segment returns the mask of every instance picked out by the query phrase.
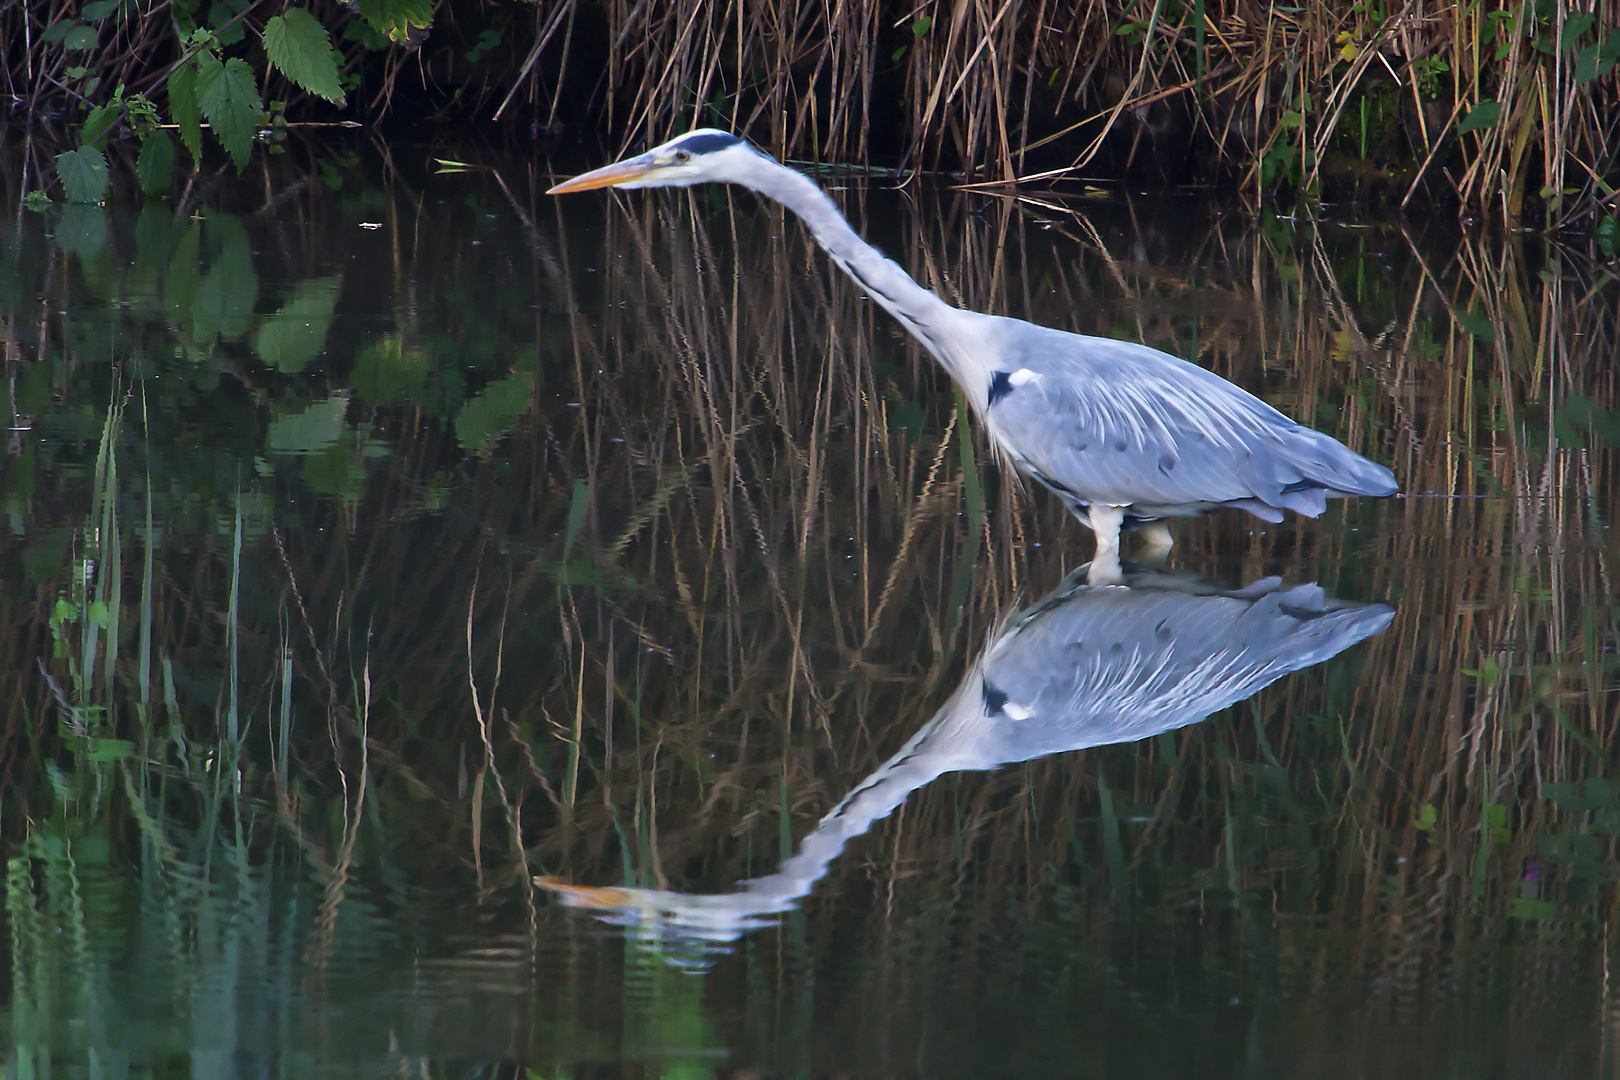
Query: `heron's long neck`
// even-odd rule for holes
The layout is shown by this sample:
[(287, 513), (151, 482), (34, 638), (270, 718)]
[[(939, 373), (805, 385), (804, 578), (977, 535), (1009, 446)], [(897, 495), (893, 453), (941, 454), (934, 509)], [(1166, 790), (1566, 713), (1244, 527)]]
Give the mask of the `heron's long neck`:
[(865, 241), (854, 231), (829, 197), (810, 178), (761, 156), (756, 171), (745, 179), (750, 186), (796, 213), (809, 227), (818, 242), (835, 262), (928, 348), (955, 375), (957, 365), (947, 349), (943, 328), (961, 313), (911, 278), (901, 267)]

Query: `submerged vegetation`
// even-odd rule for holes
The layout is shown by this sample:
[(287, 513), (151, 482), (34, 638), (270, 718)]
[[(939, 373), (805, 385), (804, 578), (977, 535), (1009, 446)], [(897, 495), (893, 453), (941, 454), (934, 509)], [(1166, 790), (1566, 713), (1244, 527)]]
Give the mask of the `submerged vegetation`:
[[(1410, 207), (1414, 199), (1505, 222), (1583, 228), (1612, 255), (1620, 178), (1620, 13), (1570, 0), (1308, 0), (1294, 7), (1243, 0), (1107, 0), (1084, 4), (1031, 0), (745, 4), (744, 0), (428, 2), (421, 0), (291, 3), (286, 0), (53, 0), (0, 7), (0, 50), (13, 114), (70, 120), (80, 133), (55, 168), (65, 198), (96, 201), (110, 179), (155, 191), (169, 186), (177, 152), (160, 121), (173, 123), (194, 164), (204, 161), (203, 120), (239, 169), (256, 131), (279, 140), (289, 123), (380, 123), (389, 118), (500, 122), (540, 132), (593, 131), (625, 145), (646, 145), (694, 125), (730, 126), (782, 156), (825, 162), (945, 171), (969, 181), (995, 184), (1125, 176), (1229, 184), (1253, 202), (1304, 197)], [(140, 146), (124, 149), (123, 124)]]
[[(1267, 527), (1212, 518), (1180, 528), (1177, 559), (1233, 586), (1272, 574), (1396, 609), (1384, 635), (1202, 724), (1133, 744), (940, 780), (850, 848), (802, 909), (690, 976), (658, 951), (588, 933), (532, 889), (534, 873), (584, 884), (718, 891), (760, 873), (934, 712), (1001, 617), (1056, 585), (1087, 545), (1057, 502), (1003, 484), (943, 377), (772, 209), (711, 192), (635, 199), (601, 217), (542, 197), (548, 179), (530, 163), (427, 177), (369, 158), (313, 165), (289, 152), (247, 183), (199, 185), (169, 205), (57, 206), (0, 223), (0, 336), (10, 434), (1, 489), (13, 540), (0, 555), (0, 805), (5, 846), (10, 1062), (212, 1062), (232, 1053), (357, 1055), (400, 1072), (411, 1057), (520, 1059), (544, 1076), (594, 1060), (715, 1068), (673, 1052), (730, 1048), (730, 1065), (779, 1072), (879, 1071), (894, 1060), (968, 1076), (1035, 1052), (1008, 1033), (1041, 1031), (1051, 1061), (1113, 1060), (1124, 1073), (1286, 1061), (1293, 1076), (1456, 1071), (1589, 1075), (1620, 1052), (1609, 981), (1616, 927), (1617, 622), (1609, 513), (1620, 501), (1617, 283), (1585, 252), (1536, 241), (1198, 216), (1184, 208), (947, 193), (918, 213), (899, 192), (867, 192), (856, 216), (926, 284), (972, 308), (1145, 341), (1199, 361), (1395, 469), (1411, 498), (1336, 506), (1325, 519)], [(423, 946), (420, 927), (441, 920), (465, 932)], [(132, 950), (141, 958), (139, 990), (118, 981)], [(5, 192), (22, 189), (13, 158), (0, 160)], [(387, 1018), (342, 1009), (381, 999)]]

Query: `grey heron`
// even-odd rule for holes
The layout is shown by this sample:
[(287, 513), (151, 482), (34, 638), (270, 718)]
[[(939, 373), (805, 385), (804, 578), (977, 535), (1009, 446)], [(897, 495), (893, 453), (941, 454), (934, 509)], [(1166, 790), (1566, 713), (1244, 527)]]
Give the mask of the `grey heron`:
[(985, 770), (1073, 750), (1133, 741), (1187, 726), (1252, 695), (1288, 673), (1320, 663), (1387, 628), (1396, 613), (1386, 605), (1337, 603), (1314, 584), (1286, 587), (1275, 577), (1230, 592), (1194, 575), (1128, 571), (1128, 590), (1091, 585), (1083, 566), (1042, 599), (1004, 620), (949, 699), (897, 752), (852, 788), (773, 874), (745, 881), (728, 894), (684, 894), (667, 890), (581, 886), (545, 877), (536, 880), (570, 906), (593, 909), (600, 917), (660, 940), (724, 945), (792, 908), (824, 876), (848, 843), (894, 811), (916, 790), (950, 772)]
[(1094, 584), (1120, 583), (1119, 542), (1121, 528), (1155, 523), (1156, 541), (1169, 545), (1163, 518), (1194, 515), (1219, 506), (1239, 507), (1268, 522), (1281, 521), (1283, 509), (1314, 517), (1325, 511), (1327, 496), (1394, 494), (1394, 475), (1330, 437), (1307, 428), (1211, 371), (1142, 344), (1065, 332), (1013, 318), (986, 315), (951, 306), (858, 236), (827, 195), (808, 178), (769, 157), (733, 133), (701, 128), (642, 153), (554, 185), (552, 195), (601, 188), (648, 188), (726, 182), (749, 188), (797, 213), (832, 260), (911, 332), (961, 386), (1002, 459), (1051, 490), (1097, 537), (1090, 578)]

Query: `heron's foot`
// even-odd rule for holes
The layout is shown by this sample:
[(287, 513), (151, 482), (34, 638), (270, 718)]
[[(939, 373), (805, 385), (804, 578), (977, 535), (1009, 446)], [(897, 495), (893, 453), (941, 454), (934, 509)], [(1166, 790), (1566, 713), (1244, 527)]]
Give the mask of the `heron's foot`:
[(1161, 520), (1141, 526), (1137, 531), (1143, 539), (1136, 558), (1146, 568), (1157, 570), (1167, 569), (1169, 565), (1169, 558), (1174, 542), (1167, 524)]
[(1144, 553), (1155, 556), (1167, 555), (1174, 545), (1174, 540), (1166, 521), (1158, 520), (1140, 526), (1137, 532), (1142, 541), (1142, 548)]
[(1124, 581), (1119, 555), (1120, 543), (1120, 531), (1124, 518), (1124, 507), (1093, 504), (1090, 508), (1090, 522), (1095, 533), (1097, 545), (1096, 553), (1088, 571), (1088, 585), (1123, 585)]
[(1121, 586), (1125, 585), (1123, 569), (1116, 553), (1110, 558), (1106, 558), (1100, 553), (1088, 566), (1086, 579), (1088, 586)]

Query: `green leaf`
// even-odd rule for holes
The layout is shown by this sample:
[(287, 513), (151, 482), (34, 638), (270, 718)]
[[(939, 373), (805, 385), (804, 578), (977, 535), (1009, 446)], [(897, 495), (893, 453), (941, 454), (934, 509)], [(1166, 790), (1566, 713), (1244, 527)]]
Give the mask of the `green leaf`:
[(64, 20), (51, 25), (41, 34), (41, 40), (44, 44), (51, 45), (58, 44), (74, 26), (72, 22)]
[(331, 45), (327, 30), (303, 8), (291, 8), (282, 15), (271, 18), (266, 24), (263, 36), (264, 48), (271, 63), (287, 78), (307, 91), (333, 102), (342, 103), (344, 98), (338, 79), (338, 57)]
[(208, 120), (215, 135), (222, 143), (240, 172), (247, 164), (258, 122), (264, 111), (251, 68), (242, 59), (232, 59), (222, 64), (216, 57), (209, 57), (200, 66), (197, 78), (197, 99), (202, 113)]
[(83, 146), (78, 149), (57, 155), (55, 163), (68, 201), (81, 203), (96, 203), (102, 200), (108, 188), (107, 160), (101, 151), (91, 146)]
[(103, 763), (128, 759), (134, 755), (134, 745), (131, 741), (112, 738), (97, 737), (88, 739), (88, 748), (87, 761), (94, 763)]
[(81, 142), (86, 145), (93, 144), (115, 124), (123, 114), (125, 107), (121, 102), (96, 107), (90, 112), (83, 125), (81, 136)]
[(1553, 901), (1533, 898), (1517, 897), (1510, 902), (1510, 918), (1533, 921), (1548, 921), (1556, 918), (1558, 914), (1557, 904)]
[(1602, 45), (1592, 45), (1577, 52), (1574, 79), (1577, 84), (1585, 84), (1607, 75), (1613, 70), (1620, 59), (1620, 48), (1614, 49), (1614, 55), (1610, 55), (1610, 45), (1620, 42), (1620, 31), (1611, 36), (1610, 43)]
[(80, 17), (88, 21), (98, 21), (115, 13), (120, 5), (121, 0), (95, 0), (80, 7)]
[(73, 27), (67, 32), (63, 40), (64, 49), (86, 51), (95, 49), (99, 43), (99, 33), (92, 27), (80, 24)]
[(362, 17), (373, 27), (395, 43), (407, 41), (412, 29), (429, 27), (432, 21), (432, 0), (359, 0)]
[(267, 437), (267, 447), (274, 452), (300, 454), (315, 453), (334, 445), (343, 434), (346, 398), (334, 397), (314, 404), (304, 411), (271, 423)]
[[(1491, 341), (1495, 339), (1495, 328), (1488, 316), (1476, 310), (1464, 311), (1459, 309), (1454, 312), (1456, 320), (1467, 332), (1484, 341)], [(1500, 675), (1500, 670), (1492, 658), (1486, 658), (1479, 676), (1488, 682), (1493, 681)]]
[(251, 248), (246, 233), (234, 218), (216, 213), (206, 221), (205, 239), (220, 244), (219, 252), (206, 275), (197, 282), (191, 308), (193, 337), (201, 344), (211, 343), (216, 336), (228, 341), (241, 340), (252, 326), (254, 309), (258, 296), (258, 280), (253, 264)]
[(1501, 103), (1492, 99), (1480, 103), (1472, 108), (1459, 126), (1458, 133), (1465, 134), (1481, 128), (1493, 127), (1497, 124), (1501, 110)]
[(106, 211), (102, 207), (91, 204), (79, 203), (63, 206), (55, 227), (56, 241), (62, 249), (85, 259), (98, 254), (106, 245), (108, 232)]
[(1620, 27), (1612, 31), (1603, 44), (1600, 56), (1601, 61), (1611, 67), (1620, 59)]
[(338, 278), (306, 280), (298, 285), (292, 298), (279, 312), (264, 319), (255, 337), (254, 348), (263, 362), (289, 374), (299, 372), (322, 352), (338, 295)]
[(528, 374), (520, 372), (490, 384), (479, 394), (463, 406), (457, 415), (454, 424), (457, 441), (465, 449), (479, 453), (487, 452), (495, 440), (519, 419), (533, 408), (533, 380)]
[(1585, 12), (1577, 12), (1569, 15), (1566, 19), (1560, 40), (1561, 48), (1566, 50), (1572, 48), (1576, 42), (1595, 22), (1595, 18), (1593, 14)]
[(159, 194), (170, 188), (176, 155), (173, 141), (165, 131), (157, 130), (150, 133), (142, 142), (137, 164), (137, 174), (142, 191), (149, 195)]
[(1300, 126), (1302, 121), (1302, 114), (1293, 110), (1285, 110), (1281, 117), (1280, 124), (1282, 128), (1296, 128)]
[(167, 87), (170, 113), (178, 128), (182, 142), (195, 163), (201, 163), (201, 112), (197, 94), (198, 68), (194, 63), (184, 63), (175, 69), (168, 78)]
[(915, 39), (920, 39), (928, 33), (933, 24), (933, 19), (928, 16), (921, 16), (912, 24), (912, 31)]

